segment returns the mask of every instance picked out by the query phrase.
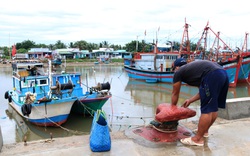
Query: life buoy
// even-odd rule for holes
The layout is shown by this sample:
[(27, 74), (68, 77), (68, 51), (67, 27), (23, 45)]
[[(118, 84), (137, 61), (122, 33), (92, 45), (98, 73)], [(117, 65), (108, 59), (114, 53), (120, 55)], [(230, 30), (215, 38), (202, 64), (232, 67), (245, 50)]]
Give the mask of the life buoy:
[(8, 91), (6, 91), (4, 96), (6, 100), (7, 98), (8, 100), (9, 95)]
[(31, 114), (32, 105), (30, 104), (23, 104), (21, 108), (22, 114), (25, 116), (29, 116), (30, 112)]
[(12, 98), (9, 94), (8, 99), (9, 104), (11, 101), (12, 103)]

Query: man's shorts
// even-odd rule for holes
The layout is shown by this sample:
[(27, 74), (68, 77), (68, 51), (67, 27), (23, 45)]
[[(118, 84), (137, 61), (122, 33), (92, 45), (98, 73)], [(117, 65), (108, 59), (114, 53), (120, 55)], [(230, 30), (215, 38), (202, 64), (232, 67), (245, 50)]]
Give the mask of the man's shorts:
[(217, 112), (218, 110), (218, 108), (225, 108), (226, 104), (227, 92), (228, 92), (229, 82), (227, 74), (225, 70), (221, 69), (217, 69), (207, 74), (202, 80), (199, 90), (201, 106), (201, 113), (204, 114), (204, 113)]

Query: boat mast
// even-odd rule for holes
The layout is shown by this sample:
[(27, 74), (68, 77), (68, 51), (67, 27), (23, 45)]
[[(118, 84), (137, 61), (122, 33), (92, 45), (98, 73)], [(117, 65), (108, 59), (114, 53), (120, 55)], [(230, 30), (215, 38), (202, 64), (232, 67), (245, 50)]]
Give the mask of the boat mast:
[(156, 62), (157, 55), (158, 51), (158, 35), (160, 27), (159, 27), (157, 32), (156, 33), (156, 42), (154, 43), (153, 41), (154, 51), (154, 70), (157, 71)]
[(216, 36), (216, 39), (217, 37), (219, 41), (220, 40), (228, 49), (229, 47), (229, 49), (234, 55), (234, 51), (222, 40), (219, 36), (220, 33), (216, 34), (210, 27), (207, 27), (207, 29), (210, 29), (212, 33)]
[(188, 33), (188, 29), (190, 25), (186, 22), (186, 18), (185, 17), (185, 22), (183, 34), (181, 43), (180, 47), (179, 56), (180, 58), (182, 54), (186, 54), (188, 55), (188, 59), (190, 59), (190, 53), (191, 55), (190, 48), (191, 50), (190, 46), (190, 42)]
[(136, 52), (138, 52), (138, 38), (139, 36), (137, 34), (136, 39)]
[(12, 53), (11, 55), (10, 44), (10, 32), (9, 34), (9, 52), (10, 60), (12, 59), (12, 55), (11, 57)]
[[(224, 47), (228, 48), (232, 53), (232, 55), (234, 55), (234, 51), (220, 38), (220, 32), (217, 33), (217, 34), (208, 26), (208, 22), (207, 25), (205, 27), (201, 37), (197, 44), (196, 50), (197, 52), (200, 47), (201, 49), (201, 40), (204, 39), (204, 44), (202, 48), (201, 52), (203, 52), (203, 56), (202, 59), (205, 59), (205, 51), (207, 47), (207, 34), (209, 29), (215, 36), (215, 40), (218, 39), (217, 40), (216, 56), (216, 61), (218, 60), (219, 54), (219, 50), (220, 46), (219, 45), (219, 41), (221, 41), (224, 45)], [(214, 41), (212, 48), (215, 44), (215, 41)]]
[[(247, 45), (248, 38), (248, 34), (250, 33), (245, 33), (245, 37), (243, 46), (242, 47), (242, 51), (241, 52), (244, 52), (244, 49), (247, 54), (248, 50)], [(239, 54), (241, 55), (242, 53)]]
[(156, 43), (153, 43), (154, 49), (154, 70), (157, 71), (156, 63), (157, 51), (157, 42), (158, 42), (156, 38)]
[[(205, 51), (207, 47), (207, 36), (209, 27), (208, 26), (209, 23), (207, 21), (207, 24), (204, 29), (202, 35), (197, 44), (197, 46), (195, 51), (197, 51), (199, 50), (200, 47), (202, 49), (199, 51), (203, 53), (202, 59), (204, 60), (205, 56)], [(201, 42), (203, 39), (203, 46), (201, 46), (202, 43)]]
[(218, 61), (219, 57), (219, 48), (220, 50), (219, 40), (220, 32), (217, 32), (217, 37), (218, 35), (217, 40), (218, 38), (217, 43), (216, 57), (216, 63)]
[(48, 69), (49, 81), (50, 81), (49, 84), (49, 88), (51, 88), (52, 84), (52, 66), (51, 68), (52, 64), (51, 66), (51, 61), (52, 60), (48, 59), (49, 68)]

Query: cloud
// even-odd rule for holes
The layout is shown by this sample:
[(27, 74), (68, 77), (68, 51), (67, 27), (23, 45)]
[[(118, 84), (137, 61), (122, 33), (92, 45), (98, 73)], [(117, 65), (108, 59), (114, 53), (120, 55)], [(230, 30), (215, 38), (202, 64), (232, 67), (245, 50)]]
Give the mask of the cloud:
[[(147, 0), (143, 1), (125, 0), (109, 0), (105, 1), (101, 0), (84, 1), (74, 0), (69, 1), (65, 0), (58, 1), (48, 0), (39, 1), (27, 0), (10, 0), (1, 2), (0, 11), (0, 17), (1, 21), (0, 30), (0, 46), (7, 46), (30, 39), (36, 43), (55, 44), (57, 40), (61, 40), (63, 43), (67, 44), (81, 40), (94, 43), (99, 43), (103, 41), (107, 41), (111, 44), (119, 44), (123, 45), (138, 38), (140, 40), (144, 39), (149, 42), (156, 38), (157, 28), (161, 27), (158, 33), (159, 40), (163, 42), (167, 40), (181, 40), (185, 17), (187, 21), (191, 26), (189, 30), (191, 40), (197, 40), (200, 36), (202, 31), (208, 21), (215, 32), (220, 31), (222, 35), (232, 38), (231, 42), (239, 43), (243, 42), (244, 33), (249, 30), (249, 24), (247, 20), (250, 15), (247, 6), (244, 2), (229, 0), (216, 1), (214, 0), (202, 2), (197, 0), (191, 0), (187, 1), (183, 0), (171, 1), (156, 0), (152, 1)], [(147, 36), (144, 36), (145, 29), (147, 32)]]

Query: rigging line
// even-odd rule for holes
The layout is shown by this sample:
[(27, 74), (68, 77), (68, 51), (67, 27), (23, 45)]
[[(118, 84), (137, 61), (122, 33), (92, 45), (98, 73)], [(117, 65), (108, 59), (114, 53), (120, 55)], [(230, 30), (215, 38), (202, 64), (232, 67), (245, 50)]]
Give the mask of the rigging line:
[[(128, 99), (114, 95), (114, 94), (111, 95), (121, 99), (131, 102), (135, 102), (132, 100)], [(140, 104), (143, 104), (148, 105), (150, 103), (144, 103), (140, 102)]]
[(112, 115), (112, 117), (116, 117), (117, 119), (130, 118), (136, 118), (140, 119), (149, 118), (155, 118), (152, 116), (144, 116), (146, 117), (135, 116), (129, 117), (131, 116), (125, 116), (113, 115), (107, 114), (111, 117)]
[(82, 85), (84, 86), (88, 89), (92, 88), (91, 87), (87, 87), (89, 86), (81, 82)]
[[(94, 110), (89, 107), (85, 105), (84, 106), (84, 102), (83, 104), (79, 99), (77, 99), (80, 103), (91, 116), (94, 117), (94, 114), (95, 110)], [(86, 95), (85, 100), (87, 97)]]
[(121, 97), (117, 96), (113, 94), (111, 95), (114, 96), (118, 98), (123, 99), (128, 101), (133, 102), (132, 100)]
[(250, 82), (248, 80), (248, 76), (246, 76), (246, 74), (244, 70), (242, 64), (241, 67), (240, 67), (245, 78), (246, 77), (247, 77), (246, 81), (248, 84), (249, 86), (250, 84)]
[(124, 70), (123, 69), (121, 73), (118, 77), (119, 79), (122, 74), (123, 74)]
[(125, 86), (121, 79), (118, 78), (123, 87), (124, 89), (125, 87)]
[[(128, 128), (128, 129), (132, 127), (138, 127), (143, 125), (143, 124), (135, 124), (131, 125), (127, 124), (110, 124), (110, 127), (116, 126), (120, 126), (119, 127), (118, 131), (121, 131), (122, 126), (124, 128), (122, 129), (127, 128)], [(145, 123), (144, 125), (145, 126)]]
[[(113, 116), (114, 113), (113, 110), (112, 97), (112, 95), (110, 99), (111, 108), (112, 116)], [(111, 119), (111, 124), (113, 120), (113, 119), (112, 117)], [(110, 116), (110, 115), (109, 114), (109, 116)]]

